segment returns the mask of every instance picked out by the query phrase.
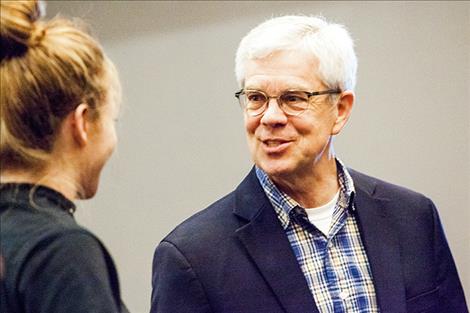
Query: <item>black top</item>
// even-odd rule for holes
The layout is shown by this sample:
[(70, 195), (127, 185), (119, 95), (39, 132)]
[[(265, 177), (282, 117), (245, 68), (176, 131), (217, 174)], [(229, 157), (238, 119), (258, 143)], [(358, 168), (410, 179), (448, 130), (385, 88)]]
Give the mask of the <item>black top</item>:
[(4, 264), (1, 282), (0, 303), (0, 312), (7, 313), (32, 312), (37, 313), (76, 313), (80, 312), (107, 313), (127, 312), (121, 301), (117, 272), (111, 257), (101, 242), (91, 233), (77, 224), (72, 215), (76, 206), (61, 194), (44, 186), (8, 183), (0, 185), (0, 236), (1, 256)]

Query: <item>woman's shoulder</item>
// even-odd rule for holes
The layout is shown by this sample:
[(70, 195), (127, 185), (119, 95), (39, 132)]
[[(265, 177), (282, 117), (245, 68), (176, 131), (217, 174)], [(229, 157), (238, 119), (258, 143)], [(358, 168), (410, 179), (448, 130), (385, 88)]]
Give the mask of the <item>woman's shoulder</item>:
[(0, 202), (1, 220), (2, 253), (5, 260), (7, 275), (17, 276), (22, 275), (23, 268), (28, 267), (34, 268), (35, 264), (40, 264), (46, 260), (49, 265), (54, 262), (67, 264), (73, 263), (76, 268), (88, 266), (90, 271), (110, 268), (110, 272), (115, 271), (114, 265), (108, 252), (102, 243), (92, 232), (77, 224), (72, 214), (75, 205), (60, 194), (51, 189), (24, 184), (12, 184), (8, 185), (2, 185)]
[(3, 202), (1, 217), (1, 223), (2, 249), (5, 254), (13, 254), (20, 257), (24, 257), (38, 246), (48, 242), (65, 240), (66, 235), (83, 233), (88, 236), (95, 237), (89, 232), (78, 225), (71, 214), (62, 210), (59, 210), (54, 207), (45, 206), (37, 207), (33, 204), (23, 201), (11, 201), (7, 203)]
[[(93, 233), (77, 224), (63, 222), (59, 223), (52, 217), (36, 216), (33, 220), (37, 221), (41, 220), (40, 224), (30, 225), (31, 220), (21, 225), (27, 227), (15, 232), (4, 229), (2, 215), (2, 251), (5, 262), (5, 283), (8, 290), (15, 290), (14, 294), (23, 296), (28, 295), (32, 298), (31, 307), (48, 307), (54, 303), (46, 304), (38, 299), (48, 299), (52, 297), (66, 297), (76, 304), (85, 305), (90, 305), (89, 311), (101, 312), (95, 305), (105, 308), (114, 307), (120, 302), (118, 277), (115, 265), (108, 251), (103, 244)], [(17, 215), (28, 215), (17, 211)], [(68, 300), (59, 302), (66, 304)], [(23, 216), (23, 220), (28, 219)]]
[(63, 234), (84, 231), (76, 222), (69, 208), (74, 208), (73, 203), (57, 192), (46, 187), (29, 184), (10, 184), (0, 184), (0, 206), (2, 245), (5, 250), (20, 248), (24, 250), (28, 250), (42, 241), (52, 238), (59, 238)]
[(20, 270), (24, 264), (33, 264), (40, 263), (44, 260), (56, 260), (59, 262), (75, 262), (77, 267), (87, 265), (89, 260), (93, 260), (97, 268), (103, 268), (113, 266), (112, 262), (107, 261), (110, 257), (108, 251), (100, 240), (93, 233), (77, 224), (73, 219), (69, 220), (48, 212), (36, 212), (24, 211), (17, 209), (8, 216), (2, 216), (1, 228), (2, 244), (2, 252), (6, 261), (6, 266), (13, 270), (13, 266)]

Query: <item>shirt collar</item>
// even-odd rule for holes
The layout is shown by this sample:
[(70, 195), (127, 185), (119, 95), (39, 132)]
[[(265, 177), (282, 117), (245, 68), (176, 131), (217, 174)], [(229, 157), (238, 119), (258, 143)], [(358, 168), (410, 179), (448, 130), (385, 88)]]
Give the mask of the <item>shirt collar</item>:
[(347, 168), (342, 161), (336, 158), (337, 169), (339, 185), (340, 185), (340, 196), (339, 200), (340, 204), (343, 208), (349, 208), (354, 211), (355, 209), (353, 203), (355, 193), (355, 189), (354, 182)]
[(58, 209), (63, 210), (72, 215), (75, 212), (76, 208), (75, 204), (57, 191), (45, 186), (26, 183), (2, 183), (0, 186), (1, 197), (0, 198), (0, 206), (4, 206), (5, 203), (10, 203), (12, 202), (24, 204), (37, 208)]
[[(275, 210), (283, 228), (286, 229), (290, 222), (290, 214), (293, 209), (297, 207), (301, 207), (297, 202), (285, 193), (278, 189), (277, 187), (265, 172), (257, 166), (255, 166), (256, 174), (259, 181), (265, 193)], [(354, 210), (352, 203), (355, 191), (353, 180), (347, 169), (341, 161), (336, 158), (338, 179), (340, 187), (340, 195), (338, 200), (338, 204), (341, 208)]]

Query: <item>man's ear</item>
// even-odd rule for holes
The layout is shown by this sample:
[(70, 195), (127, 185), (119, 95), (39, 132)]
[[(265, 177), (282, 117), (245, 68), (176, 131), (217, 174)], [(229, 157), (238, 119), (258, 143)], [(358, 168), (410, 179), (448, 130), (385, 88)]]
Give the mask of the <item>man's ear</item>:
[(337, 108), (337, 115), (335, 123), (332, 130), (332, 135), (335, 135), (339, 134), (346, 124), (351, 114), (354, 102), (355, 97), (353, 91), (348, 90), (341, 93), (340, 98), (338, 99), (336, 104)]
[(87, 103), (81, 103), (76, 107), (74, 111), (70, 113), (71, 130), (74, 138), (77, 143), (81, 146), (85, 146), (88, 142), (89, 138), (90, 118), (90, 109)]

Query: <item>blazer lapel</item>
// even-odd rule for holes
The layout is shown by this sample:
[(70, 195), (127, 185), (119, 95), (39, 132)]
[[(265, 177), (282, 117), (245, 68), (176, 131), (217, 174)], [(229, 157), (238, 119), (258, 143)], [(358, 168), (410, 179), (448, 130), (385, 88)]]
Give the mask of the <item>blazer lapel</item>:
[(406, 312), (406, 301), (405, 290), (402, 273), (399, 246), (399, 242), (391, 224), (391, 220), (387, 215), (387, 207), (389, 207), (389, 200), (374, 197), (375, 185), (366, 180), (361, 174), (351, 171), (356, 190), (356, 194), (354, 202), (358, 217), (359, 227), (370, 265), (373, 277), (378, 304), (382, 313), (402, 312)]
[(277, 218), (275, 212), (258, 181), (254, 169), (237, 189), (237, 202), (234, 213), (248, 222), (237, 230), (236, 234), (259, 270), (261, 274), (276, 296), (280, 304), (285, 311), (290, 313), (309, 312), (319, 313), (316, 306), (304, 276), (296, 259), (284, 230)]

